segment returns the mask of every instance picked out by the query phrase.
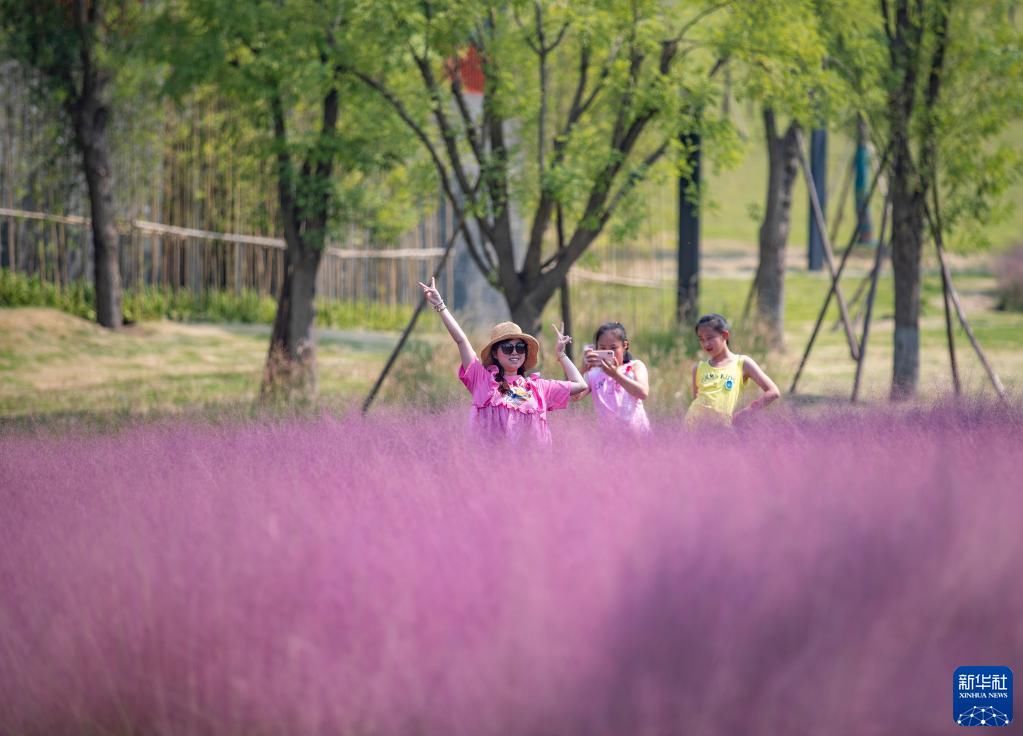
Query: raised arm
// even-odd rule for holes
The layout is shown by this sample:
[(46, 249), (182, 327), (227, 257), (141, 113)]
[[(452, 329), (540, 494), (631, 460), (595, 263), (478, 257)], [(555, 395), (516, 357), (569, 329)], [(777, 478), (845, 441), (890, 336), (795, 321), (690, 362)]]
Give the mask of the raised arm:
[(556, 345), (556, 352), (558, 359), (562, 366), (567, 380), (573, 384), (571, 391), (572, 397), (588, 390), (588, 386), (578, 369), (568, 356), (565, 351), (566, 346), (572, 341), (571, 337), (563, 334), (564, 324), (562, 323), (560, 330), (556, 325), (552, 325), (555, 331), (557, 340)]
[(427, 301), (439, 315), (446, 328), (459, 349), (462, 367), (467, 369), (476, 357), (473, 349), (462, 329), (453, 315), (447, 308), (435, 285), (435, 278), (432, 278), (430, 285), (419, 282)]

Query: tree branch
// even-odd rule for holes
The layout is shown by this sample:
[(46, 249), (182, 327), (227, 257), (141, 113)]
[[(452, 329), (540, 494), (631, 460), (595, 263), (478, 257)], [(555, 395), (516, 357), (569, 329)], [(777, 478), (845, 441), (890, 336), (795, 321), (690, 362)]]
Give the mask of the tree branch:
[(508, 155), (504, 138), (503, 119), (494, 106), (499, 75), (492, 65), (492, 57), (486, 53), (484, 60), (485, 93), (483, 98), (484, 112), (484, 122), (488, 129), (490, 146), (489, 167), (480, 171), (485, 180), (493, 210), (494, 223), (490, 238), (498, 260), (498, 273), (507, 296), (515, 298), (520, 286), (516, 271), (509, 196), (508, 191)]
[(421, 57), (410, 46), (410, 51), (426, 87), (432, 103), (433, 115), (440, 131), (452, 170), (459, 185), (463, 192), (469, 192), (469, 184), (457, 148), (457, 140), (443, 110), (443, 101), (439, 93), (439, 89), (427, 60)]
[[(628, 194), (645, 178), (648, 171), (667, 151), (671, 140), (665, 140), (660, 146), (644, 158), (638, 167), (631, 172), (626, 180), (615, 194), (610, 197), (610, 202), (597, 218), (596, 226), (593, 230), (595, 235), (600, 232), (613, 215), (615, 211)], [(583, 254), (585, 246), (573, 251), (571, 247), (555, 253), (543, 262), (539, 272), (546, 274), (552, 266), (559, 269), (563, 259), (569, 259), (569, 266)], [(568, 265), (560, 273), (567, 272)], [(577, 238), (573, 237), (573, 243)]]
[(939, 15), (934, 27), (935, 45), (931, 55), (924, 101), (924, 121), (923, 132), (921, 136), (919, 157), (921, 172), (918, 178), (919, 192), (925, 203), (928, 189), (932, 186), (936, 186), (937, 172), (937, 151), (935, 109), (940, 93), (946, 53), (951, 10), (948, 2), (939, 2), (937, 11)]
[[(471, 191), (465, 169), (463, 165), (457, 144), (457, 138), (444, 110), (444, 105), (436, 79), (427, 59), (417, 55), (414, 49), (410, 47), (410, 51), (426, 87), (433, 105), (433, 116), (438, 127), (452, 170), (460, 188), (468, 197)], [(486, 238), (494, 243), (494, 231), (485, 218), (477, 217), (476, 220)], [(486, 167), (481, 166), (481, 172), (485, 171)], [(486, 105), (486, 94), (484, 100)]]
[(576, 120), (589, 109), (602, 89), (610, 73), (610, 70), (617, 57), (623, 41), (618, 41), (602, 66), (596, 80), (595, 85), (586, 99), (577, 109)]
[(894, 40), (894, 35), (891, 28), (891, 15), (888, 0), (880, 0), (880, 7), (882, 16), (884, 32), (888, 39), (889, 43), (889, 48)]
[(630, 55), (629, 82), (622, 95), (618, 108), (611, 140), (612, 149), (618, 149), (620, 145), (620, 139), (624, 132), (626, 118), (631, 110), (632, 101), (638, 82), (639, 73), (645, 58), (643, 54), (636, 52), (634, 48)]
[[(612, 138), (612, 159), (595, 180), (579, 227), (596, 217), (598, 222), (603, 216), (601, 210), (609, 195), (611, 185), (645, 127), (658, 111), (650, 108), (634, 120), (625, 131), (625, 116), (630, 106), (629, 102), (637, 84), (638, 75), (644, 56), (634, 53), (630, 67), (630, 88), (624, 93)], [(542, 235), (548, 225), (555, 204), (547, 192), (542, 192), (531, 232), (526, 261), (526, 273), (533, 278), (547, 269), (558, 257), (554, 256), (542, 262)], [(578, 105), (583, 92), (589, 61), (588, 54), (582, 53), (580, 61), (580, 77), (565, 130), (555, 147), (555, 166), (562, 160), (567, 137), (578, 120), (595, 97), (608, 73), (610, 65), (620, 46), (616, 46), (601, 72), (601, 77), (586, 103)], [(679, 46), (676, 40), (663, 41), (658, 68), (662, 74), (667, 74), (677, 55)], [(589, 241), (579, 246), (578, 229), (565, 253), (569, 253), (574, 243), (584, 251)], [(657, 157), (664, 155), (662, 150)]]
[(365, 73), (353, 68), (345, 66), (339, 66), (339, 70), (351, 75), (376, 92), (392, 107), (401, 119), (413, 132), (416, 137), (422, 142), (435, 166), (443, 189), (449, 200), (453, 203), (457, 202), (457, 197), (453, 189), (445, 166), (436, 148), (424, 129), (414, 120), (399, 98), (388, 88), (382, 83)]
[(645, 158), (637, 168), (631, 172), (626, 180), (615, 194), (601, 216), (600, 222), (602, 228), (613, 214), (620, 203), (637, 184), (645, 178), (648, 171), (667, 151), (670, 140), (665, 140), (661, 145)]
[[(371, 76), (357, 69), (340, 64), (337, 71), (349, 74), (380, 95), (395, 111), (403, 122), (410, 128), (426, 149), (436, 169), (443, 191), (455, 210), (456, 216), (462, 219), (462, 231), (470, 256), (483, 275), (487, 278), (494, 270), (494, 264), (485, 250), (476, 245), (473, 235), (466, 221), (461, 215), (463, 208), (449, 178), (447, 170), (436, 148), (424, 129), (415, 120), (395, 93), (384, 84)], [(472, 187), (464, 190), (465, 195), (473, 206), (477, 200), (478, 192), (482, 179), (482, 172)], [(484, 224), (476, 218), (482, 229)]]
[(709, 7), (698, 13), (695, 17), (691, 19), (680, 29), (678, 34), (670, 40), (674, 42), (682, 41), (687, 32), (706, 17), (730, 5), (734, 4), (735, 0), (728, 0)]
[(936, 38), (936, 44), (931, 58), (925, 102), (927, 110), (931, 111), (936, 105), (939, 96), (948, 38), (948, 31), (951, 12), (948, 1), (939, 3), (938, 8), (939, 18), (934, 31)]
[(485, 154), (482, 147), (482, 140), (477, 137), (476, 126), (472, 119), (462, 87), (460, 75), (457, 70), (452, 76), (451, 91), (464, 124), (467, 138), (478, 165), (483, 168), (485, 159)]
[[(547, 229), (554, 205), (551, 193), (543, 183), (545, 172), (542, 168), (539, 173), (541, 181), (540, 196), (531, 228), (526, 260), (526, 273), (532, 276), (539, 272), (539, 261), (542, 250), (542, 242), (543, 234)], [(578, 82), (570, 105), (566, 123), (560, 136), (554, 139), (554, 157), (551, 168), (555, 168), (563, 159), (568, 137), (583, 111), (581, 104), (587, 81), (590, 62), (590, 47), (583, 45), (580, 50)]]

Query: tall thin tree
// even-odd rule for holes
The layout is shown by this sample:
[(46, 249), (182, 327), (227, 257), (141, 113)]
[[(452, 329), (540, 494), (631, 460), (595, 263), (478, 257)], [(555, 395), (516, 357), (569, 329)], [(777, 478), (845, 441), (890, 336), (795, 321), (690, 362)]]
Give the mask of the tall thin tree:
[(117, 65), (111, 60), (131, 32), (140, 12), (139, 3), (123, 0), (0, 0), (0, 41), (4, 51), (34, 72), (41, 92), (59, 96), (73, 128), (75, 141), (82, 158), (82, 167), (89, 194), (93, 248), (96, 320), (105, 327), (118, 329), (122, 324), (122, 287), (119, 263), (119, 237), (115, 218), (114, 179), (109, 136), (113, 112), (112, 95)]

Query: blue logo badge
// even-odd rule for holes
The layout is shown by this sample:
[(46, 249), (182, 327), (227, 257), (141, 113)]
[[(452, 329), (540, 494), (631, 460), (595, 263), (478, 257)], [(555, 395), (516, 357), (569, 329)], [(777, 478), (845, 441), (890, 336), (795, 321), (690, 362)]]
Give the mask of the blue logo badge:
[(953, 718), (959, 726), (1007, 726), (1013, 719), (1013, 696), (1012, 671), (1008, 667), (990, 666), (964, 666), (956, 669), (953, 676)]
[(733, 378), (729, 377), (725, 381), (724, 385), (725, 389), (730, 391), (734, 387), (734, 383)]

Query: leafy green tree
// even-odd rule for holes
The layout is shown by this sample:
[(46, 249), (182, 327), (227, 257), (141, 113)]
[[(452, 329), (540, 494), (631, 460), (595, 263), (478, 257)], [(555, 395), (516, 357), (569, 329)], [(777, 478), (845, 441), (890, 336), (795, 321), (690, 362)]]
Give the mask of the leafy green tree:
[(182, 0), (171, 4), (153, 42), (160, 58), (171, 63), (167, 91), (179, 95), (199, 84), (212, 84), (242, 112), (262, 122), (266, 135), (257, 154), (272, 157), (275, 168), (279, 222), (286, 242), (283, 277), (263, 381), (263, 396), (304, 396), (315, 390), (316, 372), (313, 326), (317, 271), (330, 233), (359, 218), (373, 197), (368, 175), (401, 166), (405, 156), (401, 148), (407, 136), (389, 116), (381, 114), (377, 99), (341, 73), (355, 46), (350, 4), (344, 0), (318, 2), (314, 0)]
[[(583, 0), (576, 2), (359, 0), (356, 4), (362, 36), (371, 40), (345, 70), (381, 96), (429, 153), (447, 197), (468, 215), (461, 232), (473, 261), (486, 278), (500, 290), (514, 320), (533, 333), (539, 330), (541, 313), (573, 265), (614, 218), (627, 218), (637, 185), (661, 161), (682, 169), (681, 133), (699, 131), (707, 148), (728, 137), (729, 128), (714, 116), (712, 76), (721, 68), (709, 30), (716, 14), (744, 12), (745, 3), (723, 2), (681, 3), (652, 0), (618, 3)], [(482, 110), (474, 115), (459, 70), (470, 53), (479, 57), (484, 83)], [(563, 248), (550, 236), (562, 211)], [(514, 211), (523, 213), (526, 227), (515, 227)]]
[[(890, 152), (889, 174), (892, 205), (892, 256), (895, 284), (895, 331), (891, 398), (898, 400), (915, 396), (919, 378), (921, 256), (930, 227), (953, 229), (967, 227), (972, 220), (989, 218), (997, 198), (1021, 172), (1019, 146), (999, 139), (1007, 124), (1023, 113), (1023, 36), (1010, 18), (1013, 4), (997, 0), (879, 0), (880, 39), (887, 54), (881, 85), (885, 93), (884, 130)], [(938, 211), (939, 190), (947, 205)]]
[[(1006, 126), (1023, 114), (1023, 39), (1011, 14), (1015, 3), (993, 0), (966, 3), (959, 0), (814, 0), (813, 6), (826, 51), (827, 75), (813, 82), (830, 93), (814, 95), (815, 106), (823, 103), (827, 118), (852, 122), (852, 115), (867, 118), (877, 150), (887, 152), (887, 179), (891, 201), (891, 241), (895, 288), (895, 321), (892, 399), (909, 398), (916, 393), (919, 373), (919, 326), (922, 248), (934, 228), (969, 237), (977, 245), (974, 227), (999, 215), (999, 197), (1023, 172), (1019, 145), (1005, 137)], [(791, 80), (794, 87), (806, 82)]]
[(119, 266), (119, 251), (114, 202), (114, 173), (111, 161), (109, 133), (114, 112), (112, 96), (118, 66), (124, 63), (145, 10), (143, 4), (126, 0), (0, 0), (0, 46), (4, 54), (35, 71), (41, 92), (59, 99), (72, 124), (76, 144), (80, 152), (90, 200), (97, 322), (105, 327), (116, 328), (122, 325), (122, 287)]

